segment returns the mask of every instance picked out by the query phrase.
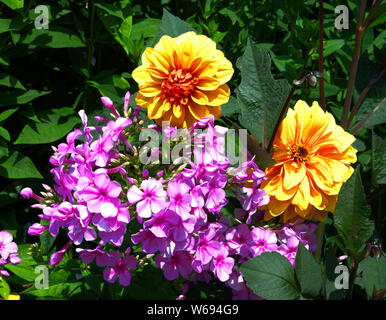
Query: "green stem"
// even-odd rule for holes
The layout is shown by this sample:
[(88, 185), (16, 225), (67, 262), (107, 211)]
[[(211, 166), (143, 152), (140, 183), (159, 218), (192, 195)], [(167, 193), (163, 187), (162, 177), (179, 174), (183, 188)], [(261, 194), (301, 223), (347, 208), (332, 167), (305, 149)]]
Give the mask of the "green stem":
[(362, 0), (361, 2), (360, 11), (357, 24), (356, 31), (356, 35), (353, 55), (348, 84), (346, 96), (343, 111), (341, 122), (341, 126), (345, 129), (347, 129), (347, 119), (350, 108), (356, 76), (359, 58), (360, 52), (361, 43), (363, 35), (365, 29), (362, 27), (362, 23), (364, 15), (367, 0)]

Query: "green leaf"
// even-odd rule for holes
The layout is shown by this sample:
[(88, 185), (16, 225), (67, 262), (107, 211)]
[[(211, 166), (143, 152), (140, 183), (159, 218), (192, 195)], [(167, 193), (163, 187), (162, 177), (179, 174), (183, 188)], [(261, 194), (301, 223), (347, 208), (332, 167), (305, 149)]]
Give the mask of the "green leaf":
[(21, 83), (21, 82), (11, 75), (6, 74), (4, 73), (0, 73), (0, 85), (3, 86), (12, 87), (18, 89), (26, 90), (26, 89)]
[(339, 195), (334, 216), (334, 224), (344, 245), (342, 250), (347, 253), (349, 248), (355, 255), (361, 248), (371, 236), (374, 228), (374, 223), (370, 219), (371, 210), (367, 204), (363, 187), (360, 175), (360, 167), (358, 166), (348, 181), (345, 182), (342, 187)]
[(230, 96), (229, 100), (226, 104), (222, 105), (221, 110), (221, 115), (224, 116), (229, 116), (236, 113), (240, 113), (241, 112), (239, 103), (238, 102), (237, 98)]
[(159, 19), (148, 18), (140, 22), (136, 23), (132, 26), (130, 37), (130, 40), (138, 40), (142, 37), (145, 39), (155, 37), (160, 26), (161, 20)]
[(373, 181), (376, 185), (381, 184), (386, 184), (386, 139), (379, 137), (373, 130), (372, 135), (372, 177)]
[(24, 0), (1, 0), (1, 2), (5, 4), (10, 8), (14, 10), (20, 9), (24, 7)]
[(0, 106), (19, 105), (27, 103), (39, 97), (50, 93), (50, 91), (40, 91), (32, 89), (27, 91), (15, 90), (11, 90), (5, 91), (0, 93)]
[(323, 50), (324, 57), (326, 57), (331, 54), (335, 52), (344, 46), (345, 42), (345, 40), (343, 39), (335, 39), (331, 40), (327, 40), (324, 45)]
[(14, 265), (10, 264), (8, 264), (4, 267), (8, 270), (12, 272), (19, 277), (24, 280), (29, 282), (33, 282), (36, 278), (39, 275), (35, 273), (35, 266), (37, 265), (35, 261), (31, 258), (30, 259), (26, 258), (28, 259), (22, 259), (22, 263)]
[(52, 26), (48, 29), (31, 29), (25, 36), (20, 43), (28, 46), (29, 49), (42, 48), (68, 48), (85, 47), (85, 44), (76, 32), (62, 27), (56, 27)]
[(112, 5), (105, 3), (97, 3), (93, 4), (98, 8), (97, 13), (99, 18), (102, 22), (105, 27), (108, 31), (113, 37), (124, 49), (127, 55), (129, 53), (130, 45), (129, 41), (132, 25), (132, 17), (133, 16), (129, 15), (125, 17), (120, 9)]
[(167, 10), (164, 7), (160, 27), (156, 37), (153, 41), (155, 45), (163, 35), (167, 35), (171, 37), (176, 37), (184, 33), (191, 31), (195, 31), (189, 24), (177, 17), (172, 14)]
[(0, 136), (4, 138), (5, 140), (10, 141), (10, 136), (9, 132), (5, 129), (6, 128), (0, 127)]
[(258, 142), (265, 148), (267, 145), (272, 135), (277, 121), (290, 91), (289, 85), (286, 80), (274, 80), (270, 72), (271, 66), (271, 60), (268, 53), (265, 52), (252, 43), (249, 38), (245, 52), (237, 61), (236, 65), (241, 71), (241, 83), (236, 90), (238, 100), (241, 107), (241, 112), (240, 123), (249, 130)]
[(383, 255), (378, 259), (369, 256), (360, 262), (358, 269), (358, 272), (362, 272), (363, 282), (367, 296), (370, 298), (372, 297), (374, 288), (377, 291), (382, 290), (386, 290), (386, 259)]
[(65, 136), (76, 124), (80, 122), (79, 118), (75, 114), (72, 108), (65, 107), (61, 108), (51, 109), (47, 111), (38, 112), (39, 123), (31, 122), (26, 125), (25, 126), (14, 144), (41, 144), (53, 142)]
[(295, 260), (296, 272), (297, 279), (298, 279), (300, 284), (302, 295), (307, 298), (316, 297), (320, 295), (323, 285), (323, 281), (322, 277), (321, 268), (309, 251), (308, 251), (300, 241), (299, 244)]
[[(41, 247), (41, 248), (43, 255), (48, 255), (56, 239), (56, 237), (54, 237), (50, 234), (48, 230), (46, 230), (39, 236)], [(43, 225), (45, 225), (50, 224), (45, 220), (41, 219), (40, 223)]]
[(10, 294), (10, 288), (8, 284), (5, 280), (5, 279), (0, 277), (0, 295), (3, 299), (7, 300)]
[(239, 269), (245, 279), (247, 284), (255, 293), (263, 298), (268, 299), (280, 300), (297, 299), (301, 298), (300, 291), (296, 282), (294, 269), (288, 260), (280, 254), (276, 252), (265, 252), (258, 256), (245, 262), (241, 265)]
[(16, 108), (12, 108), (5, 111), (1, 113), (0, 114), (0, 121), (3, 121), (7, 119), (8, 118), (19, 109), (17, 106)]
[(6, 178), (14, 179), (31, 178), (39, 178), (39, 179), (43, 178), (30, 159), (26, 156), (16, 151), (11, 151), (8, 158), (0, 158), (0, 175)]
[(8, 32), (10, 29), (11, 24), (12, 20), (10, 19), (5, 19), (1, 18), (0, 21), (0, 33)]
[(4, 139), (0, 139), (0, 158), (5, 157), (9, 156), (8, 155), (8, 145)]

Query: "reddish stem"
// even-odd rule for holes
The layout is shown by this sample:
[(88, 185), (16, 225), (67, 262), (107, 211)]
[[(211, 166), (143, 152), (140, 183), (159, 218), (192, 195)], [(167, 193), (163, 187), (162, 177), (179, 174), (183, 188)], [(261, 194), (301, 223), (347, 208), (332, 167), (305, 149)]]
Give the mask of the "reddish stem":
[(341, 126), (345, 129), (347, 129), (347, 121), (348, 115), (350, 108), (356, 76), (357, 70), (360, 51), (361, 43), (364, 31), (362, 24), (363, 19), (367, 0), (362, 0), (361, 2), (360, 11), (357, 24), (356, 31), (356, 35), (354, 49), (353, 57), (350, 71), (349, 80), (347, 89), (347, 93), (344, 105), (342, 118), (341, 122)]

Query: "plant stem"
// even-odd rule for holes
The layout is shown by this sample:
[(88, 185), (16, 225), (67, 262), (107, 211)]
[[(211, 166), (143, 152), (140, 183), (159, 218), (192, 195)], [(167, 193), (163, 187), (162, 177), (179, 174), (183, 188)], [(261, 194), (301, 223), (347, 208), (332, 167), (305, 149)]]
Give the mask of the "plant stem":
[[(323, 0), (319, 0), (319, 53), (318, 57), (319, 67), (319, 73), (323, 73), (323, 46), (324, 26), (324, 19), (323, 14), (324, 16), (323, 7)], [(320, 95), (320, 101), (321, 107), (325, 112), (326, 108), (325, 103), (324, 82), (324, 79), (321, 79), (319, 83)]]
[(350, 272), (349, 279), (349, 286), (346, 298), (348, 300), (352, 300), (352, 296), (354, 284), (355, 279), (357, 274), (358, 264), (355, 260), (354, 263), (354, 264)]
[(379, 104), (370, 112), (366, 118), (361, 121), (358, 125), (351, 130), (351, 134), (355, 135), (358, 131), (362, 129), (362, 128), (365, 124), (377, 111), (386, 100), (386, 98), (383, 98)]
[(368, 27), (369, 23), (369, 19), (371, 15), (371, 14), (376, 7), (377, 7), (380, 2), (380, 0), (376, 0), (370, 9), (368, 16), (367, 16), (363, 25), (364, 29), (366, 29)]
[[(290, 92), (285, 102), (280, 115), (277, 121), (271, 137), (268, 146), (267, 151), (268, 153), (272, 150), (273, 144), (274, 139), (277, 131), (282, 120), (287, 110), (289, 104), (294, 93), (294, 92), (298, 86), (294, 84), (292, 87)], [(307, 72), (306, 70), (302, 72), (302, 73), (298, 79), (299, 81)]]
[(377, 83), (379, 79), (381, 79), (384, 74), (386, 70), (386, 69), (383, 69), (379, 75), (371, 79), (364, 90), (362, 91), (360, 96), (353, 108), (353, 109), (350, 114), (350, 116), (347, 122), (347, 128), (349, 128), (354, 116), (355, 116), (360, 106), (367, 94), (370, 89)]
[(343, 113), (341, 121), (341, 126), (345, 129), (347, 129), (347, 119), (350, 108), (356, 76), (360, 51), (361, 43), (363, 35), (365, 29), (362, 27), (362, 23), (364, 15), (367, 0), (362, 0), (361, 2), (360, 11), (357, 24), (356, 31), (356, 35), (354, 49), (348, 84), (345, 102), (344, 105)]

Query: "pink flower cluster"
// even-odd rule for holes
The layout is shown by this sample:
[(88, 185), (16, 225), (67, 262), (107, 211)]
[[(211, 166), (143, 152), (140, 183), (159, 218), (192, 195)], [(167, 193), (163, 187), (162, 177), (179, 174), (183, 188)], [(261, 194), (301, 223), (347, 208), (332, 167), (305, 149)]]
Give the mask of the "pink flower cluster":
[[(20, 263), (22, 261), (17, 252), (18, 252), (18, 248), (17, 244), (13, 241), (13, 237), (8, 231), (4, 230), (0, 232), (0, 267), (10, 263), (13, 265)], [(6, 276), (10, 275), (8, 271), (3, 269), (0, 269), (0, 275)]]
[[(315, 249), (315, 240), (311, 235), (313, 231), (312, 225), (287, 225), (277, 230), (266, 230), (259, 207), (269, 203), (269, 198), (259, 186), (265, 175), (251, 158), (237, 167), (230, 166), (228, 158), (224, 155), (226, 128), (215, 125), (213, 116), (199, 120), (189, 130), (190, 143), (194, 142), (193, 159), (184, 164), (181, 157), (168, 166), (158, 162), (141, 164), (139, 160), (138, 146), (131, 146), (132, 137), (142, 129), (142, 124), (138, 117), (138, 106), (131, 117), (121, 117), (109, 98), (103, 97), (102, 101), (112, 112), (114, 120), (95, 117), (105, 125), (98, 127), (88, 126), (88, 120), (84, 111), (79, 112), (83, 125), (83, 130), (76, 129), (67, 135), (66, 143), (59, 144), (49, 162), (55, 167), (51, 171), (55, 181), (54, 190), (44, 184), (45, 192), (39, 197), (29, 188), (22, 189), (21, 195), (26, 198), (34, 198), (40, 202), (32, 206), (43, 211), (38, 217), (47, 221), (47, 225), (36, 223), (29, 228), (29, 235), (41, 235), (46, 229), (55, 237), (62, 227), (67, 230), (69, 241), (62, 249), (51, 256), (51, 265), (58, 264), (69, 247), (74, 244), (83, 262), (90, 264), (95, 260), (97, 266), (104, 267), (104, 279), (112, 283), (118, 280), (124, 287), (130, 284), (131, 270), (148, 259), (154, 259), (157, 266), (163, 270), (166, 279), (173, 280), (180, 276), (193, 283), (197, 281), (207, 281), (213, 277), (231, 287), (236, 298), (256, 298), (247, 286), (236, 265), (263, 253), (277, 250), (293, 262), (299, 240), (311, 250)], [(136, 258), (130, 255), (131, 248), (117, 250), (130, 241), (133, 246), (140, 246), (143, 253)], [(127, 232), (129, 223), (134, 216), (140, 224), (140, 229), (134, 235)], [(233, 213), (224, 214), (224, 208), (230, 200), (238, 202), (240, 207)], [(172, 138), (176, 132), (175, 128), (169, 127), (163, 131), (158, 128), (158, 132)], [(95, 243), (99, 242), (94, 249), (78, 247), (88, 242)], [(124, 112), (127, 116), (130, 93), (125, 96)], [(118, 249), (110, 252), (112, 246)], [(152, 153), (161, 151), (156, 148)]]

